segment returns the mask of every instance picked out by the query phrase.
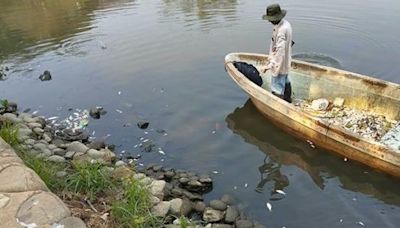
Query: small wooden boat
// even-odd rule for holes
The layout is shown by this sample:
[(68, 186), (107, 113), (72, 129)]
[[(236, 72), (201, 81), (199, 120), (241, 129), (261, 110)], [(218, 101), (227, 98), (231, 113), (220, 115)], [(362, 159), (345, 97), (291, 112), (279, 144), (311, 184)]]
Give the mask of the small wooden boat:
[[(267, 55), (248, 53), (230, 53), (225, 58), (225, 66), (228, 73), (237, 84), (248, 93), (253, 103), (259, 111), (276, 125), (286, 131), (298, 137), (308, 140), (318, 146), (339, 154), (348, 159), (357, 161), (400, 178), (400, 151), (375, 140), (363, 137), (348, 130), (342, 126), (330, 124), (296, 106), (285, 101), (272, 94), (268, 89), (268, 80), (265, 86), (259, 87), (248, 79), (234, 67), (233, 62), (238, 61), (246, 62), (258, 67), (267, 61)], [(366, 76), (342, 70), (301, 61), (292, 60), (292, 69), (289, 75), (292, 85), (292, 91), (298, 98), (311, 100), (322, 98), (332, 100), (338, 97), (344, 98), (346, 107), (367, 111), (378, 115), (382, 115), (389, 119), (400, 120), (400, 85)]]

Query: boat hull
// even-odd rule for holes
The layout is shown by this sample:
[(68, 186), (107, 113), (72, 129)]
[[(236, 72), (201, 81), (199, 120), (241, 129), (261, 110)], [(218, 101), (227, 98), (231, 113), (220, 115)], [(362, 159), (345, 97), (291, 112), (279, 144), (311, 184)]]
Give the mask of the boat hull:
[[(289, 133), (297, 137), (307, 140), (320, 147), (336, 153), (348, 159), (354, 160), (397, 177), (400, 177), (400, 158), (399, 153), (384, 145), (361, 137), (350, 132), (339, 126), (328, 125), (324, 122), (308, 114), (300, 109), (280, 99), (264, 89), (255, 85), (234, 68), (231, 55), (226, 58), (226, 68), (228, 73), (237, 84), (248, 93), (253, 103), (259, 111), (273, 123), (280, 128)], [(255, 57), (261, 63), (266, 56), (256, 55)], [(299, 66), (303, 64), (307, 66), (309, 64), (298, 61), (294, 63)], [(343, 71), (337, 69), (337, 73), (342, 73)], [(246, 53), (245, 56), (251, 56), (251, 54)], [(314, 69), (315, 64), (311, 64)], [(352, 72), (346, 72), (347, 75)], [(236, 60), (240, 60), (239, 56)], [(335, 70), (330, 68), (330, 71)], [(235, 55), (241, 55), (240, 53)]]

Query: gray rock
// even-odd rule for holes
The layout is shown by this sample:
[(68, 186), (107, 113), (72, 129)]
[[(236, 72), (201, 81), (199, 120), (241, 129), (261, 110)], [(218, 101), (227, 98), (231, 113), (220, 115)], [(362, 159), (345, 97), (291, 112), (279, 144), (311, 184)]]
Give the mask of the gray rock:
[(24, 141), (24, 144), (29, 145), (34, 145), (35, 144), (35, 140), (31, 139), (28, 139)]
[(65, 162), (65, 158), (61, 156), (55, 155), (51, 155), (53, 156), (48, 157), (48, 161), (59, 163), (63, 163)]
[(93, 142), (92, 142), (87, 146), (91, 149), (99, 150), (106, 147), (106, 145), (104, 141), (105, 140), (97, 140)]
[(253, 227), (253, 223), (251, 221), (247, 220), (238, 220), (235, 222), (235, 226), (238, 228), (251, 228)]
[(189, 179), (185, 177), (183, 177), (179, 179), (179, 182), (182, 184), (187, 184), (189, 181)]
[(203, 220), (206, 222), (218, 222), (222, 220), (224, 216), (224, 213), (222, 211), (216, 210), (210, 208), (206, 208), (203, 214)]
[(116, 167), (123, 166), (127, 165), (126, 164), (124, 161), (120, 160), (121, 161), (117, 161), (115, 164)]
[(34, 127), (33, 132), (40, 136), (44, 134), (44, 130), (40, 128), (35, 128)]
[(115, 152), (114, 154), (111, 150), (107, 149), (100, 149), (100, 152), (106, 154), (102, 157), (102, 161), (103, 160), (107, 162), (111, 162), (116, 160), (116, 157)]
[(48, 146), (47, 144), (47, 148), (51, 150), (54, 150), (58, 148), (57, 146), (53, 144), (49, 144)]
[(63, 157), (66, 155), (66, 151), (60, 148), (55, 148), (57, 149), (52, 150), (53, 154), (60, 156), (64, 156)]
[(82, 153), (86, 153), (89, 149), (87, 146), (80, 142), (76, 141), (71, 143), (70, 143), (67, 148), (67, 151), (73, 151)]
[(155, 165), (157, 166), (153, 166), (153, 170), (156, 172), (160, 171), (162, 168), (162, 166), (160, 165)]
[(44, 157), (48, 157), (54, 154), (50, 151), (52, 150), (47, 149), (43, 149), (45, 150), (42, 150), (42, 154), (46, 156)]
[(183, 195), (183, 189), (176, 187), (172, 189), (171, 192), (172, 196), (177, 197), (181, 197), (179, 196)]
[(171, 206), (170, 208), (172, 215), (179, 216), (186, 216), (191, 212), (193, 207), (192, 206), (191, 202), (187, 200), (183, 200), (179, 198), (177, 198), (169, 201)]
[(227, 208), (227, 204), (220, 200), (211, 200), (210, 203), (209, 202), (211, 208), (218, 210), (223, 211)]
[(196, 201), (198, 202), (194, 203), (194, 210), (200, 213), (203, 213), (206, 207), (205, 203), (201, 201)]
[(33, 145), (33, 148), (38, 150), (41, 151), (48, 150), (48, 148), (46, 144), (41, 143), (37, 143)]
[(61, 144), (64, 144), (64, 141), (60, 139), (55, 139), (51, 142), (58, 147), (60, 147)]
[(229, 195), (228, 194), (224, 194), (221, 199), (221, 201), (223, 201), (225, 203), (229, 205), (231, 205), (235, 204), (235, 199)]
[(154, 180), (150, 185), (150, 193), (155, 196), (162, 200), (163, 200), (164, 196), (164, 189), (166, 185), (166, 182), (162, 180)]
[(4, 116), (3, 117), (8, 121), (15, 124), (17, 123), (21, 123), (22, 121), (21, 119), (17, 118), (18, 117), (14, 114), (10, 113), (6, 113), (2, 115)]
[[(58, 224), (64, 227), (62, 228), (86, 228), (86, 226), (84, 222), (79, 218), (73, 217), (69, 217), (62, 219)], [(56, 227), (58, 226), (54, 226), (52, 227)]]
[(105, 153), (104, 152), (92, 149), (89, 149), (87, 152), (87, 153), (91, 158), (96, 159), (102, 158), (105, 157)]
[(200, 175), (199, 181), (202, 183), (208, 184), (212, 183), (212, 181), (211, 177), (210, 177), (206, 175), (202, 175), (201, 177)]
[(39, 140), (36, 142), (44, 144), (48, 146), (50, 144), (44, 140)]
[[(72, 159), (74, 156), (76, 152), (74, 151), (69, 151), (65, 153), (64, 157), (67, 159)], [(60, 156), (62, 155), (58, 154), (56, 155), (60, 155)]]
[[(83, 154), (85, 153), (79, 152), (71, 151), (74, 152), (73, 159), (76, 159), (86, 154)], [(69, 152), (68, 150), (67, 154)]]
[(225, 222), (230, 223), (234, 223), (239, 216), (239, 211), (235, 208), (237, 207), (232, 206), (230, 207), (228, 207), (226, 211), (225, 218)]
[(33, 116), (23, 116), (23, 121), (27, 123), (33, 123), (37, 121), (33, 118), (31, 117)]
[(196, 192), (197, 191), (201, 191), (202, 187), (204, 187), (202, 183), (196, 180), (190, 180), (187, 185), (188, 185), (187, 188), (190, 191)]
[(146, 177), (146, 175), (142, 173), (137, 173), (133, 175), (133, 178), (136, 180), (140, 180)]
[(33, 133), (31, 129), (27, 128), (21, 128), (23, 129), (19, 129), (18, 134), (19, 137), (26, 137), (30, 138), (30, 137)]
[(49, 143), (52, 141), (52, 137), (47, 133), (44, 133), (42, 137), (44, 138), (42, 139)]
[(145, 186), (147, 186), (151, 184), (152, 184), (153, 180), (151, 178), (147, 177), (144, 178), (139, 180), (139, 184), (140, 183)]
[(233, 226), (232, 225), (224, 224), (212, 224), (211, 228), (233, 228)]
[(158, 217), (165, 217), (168, 213), (170, 209), (170, 202), (166, 201), (163, 201), (153, 207), (151, 210), (152, 214)]
[(31, 129), (38, 128), (42, 128), (42, 125), (38, 123), (34, 122), (30, 123), (28, 123), (27, 126)]
[(171, 178), (176, 174), (172, 171), (167, 171), (166, 173), (165, 171), (165, 175), (167, 178)]
[(62, 178), (66, 176), (67, 176), (67, 172), (65, 171), (60, 171), (56, 173), (56, 175), (58, 178)]
[(193, 201), (202, 200), (203, 200), (202, 196), (198, 194), (189, 192), (189, 191), (184, 190), (183, 193), (184, 196)]

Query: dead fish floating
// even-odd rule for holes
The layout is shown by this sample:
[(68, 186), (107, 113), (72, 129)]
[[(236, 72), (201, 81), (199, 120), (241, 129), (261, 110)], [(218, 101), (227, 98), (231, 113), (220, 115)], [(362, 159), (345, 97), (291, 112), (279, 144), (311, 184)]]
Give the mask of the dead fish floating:
[[(231, 53), (225, 56), (225, 68), (230, 77), (248, 94), (256, 108), (276, 125), (286, 131), (302, 139), (311, 141), (314, 145), (338, 153), (343, 157), (363, 163), (373, 168), (378, 169), (395, 176), (400, 177), (400, 145), (387, 143), (373, 138), (369, 138), (361, 133), (352, 131), (350, 126), (331, 123), (328, 118), (321, 117), (319, 111), (315, 113), (309, 112), (298, 105), (296, 99), (312, 101), (323, 97), (329, 101), (327, 109), (332, 108), (341, 109), (332, 104), (339, 106), (343, 103), (345, 107), (355, 110), (361, 110), (373, 115), (384, 116), (387, 120), (394, 121), (385, 132), (390, 133), (395, 128), (399, 129), (392, 133), (391, 137), (399, 137), (396, 142), (400, 142), (400, 134), (395, 133), (400, 131), (400, 124), (395, 125), (400, 121), (400, 85), (359, 74), (334, 68), (297, 60), (293, 60), (289, 76), (292, 86), (292, 90), (295, 95), (293, 103), (289, 103), (272, 94), (269, 88), (269, 84), (271, 76), (269, 73), (261, 75), (264, 83), (261, 87), (251, 81), (233, 66), (235, 62), (246, 62), (258, 68), (267, 63), (268, 55), (252, 53)], [(360, 120), (358, 124), (362, 125), (368, 132), (369, 123), (367, 119)], [(344, 100), (334, 100), (340, 97)], [(379, 135), (378, 139), (386, 136)], [(323, 108), (322, 104), (318, 108)]]

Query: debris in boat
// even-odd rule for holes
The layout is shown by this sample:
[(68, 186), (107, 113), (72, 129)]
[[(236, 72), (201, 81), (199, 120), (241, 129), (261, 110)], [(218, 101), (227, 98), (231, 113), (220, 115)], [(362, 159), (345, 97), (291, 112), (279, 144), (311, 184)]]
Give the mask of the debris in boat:
[(345, 100), (342, 98), (339, 97), (335, 98), (333, 102), (333, 106), (336, 107), (340, 108), (343, 107), (344, 103)]
[(268, 202), (267, 201), (266, 205), (269, 211), (271, 212), (272, 210), (272, 205)]
[(323, 111), (327, 109), (329, 105), (329, 101), (328, 100), (324, 98), (319, 98), (321, 99), (313, 100), (311, 104), (311, 108), (316, 111)]
[[(379, 142), (380, 141), (385, 144), (393, 147), (394, 149), (399, 150), (400, 144), (400, 125), (397, 131), (392, 128), (399, 125), (400, 121), (391, 120), (382, 115), (375, 114), (345, 106), (345, 99), (338, 97), (334, 99), (332, 106), (327, 99), (323, 98), (310, 101), (297, 99), (295, 105), (298, 106), (307, 113), (330, 125), (335, 125), (340, 126), (352, 132), (368, 139), (372, 139)], [(388, 136), (384, 137), (390, 130), (393, 130), (393, 134), (397, 140), (397, 144), (390, 140)]]
[(346, 162), (349, 160), (345, 157), (344, 160)]
[(396, 126), (391, 129), (381, 138), (381, 142), (386, 145), (394, 149), (395, 150), (399, 150), (400, 152), (400, 124), (399, 122)]

